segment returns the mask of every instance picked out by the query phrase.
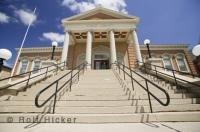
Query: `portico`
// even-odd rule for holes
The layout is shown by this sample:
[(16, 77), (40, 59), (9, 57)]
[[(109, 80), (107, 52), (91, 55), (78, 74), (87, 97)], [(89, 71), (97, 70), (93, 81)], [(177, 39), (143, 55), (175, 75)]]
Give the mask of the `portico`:
[[(67, 61), (68, 57), (68, 49), (69, 45), (76, 45), (77, 47), (81, 45), (85, 45), (83, 50), (81, 54), (85, 55), (84, 59), (87, 63), (87, 69), (96, 69), (100, 68), (106, 69), (120, 59), (119, 55), (128, 53), (121, 53), (117, 49), (117, 45), (127, 47), (127, 45), (132, 45), (134, 48), (134, 53), (136, 57), (136, 60), (142, 61), (138, 39), (136, 31), (136, 26), (138, 22), (138, 18), (134, 16), (130, 16), (117, 12), (113, 11), (100, 7), (99, 7), (87, 12), (65, 19), (63, 19), (62, 22), (64, 29), (65, 33), (65, 37), (62, 54), (61, 60), (62, 62)], [(102, 49), (100, 54), (95, 53), (94, 47), (99, 47), (100, 45)], [(102, 44), (105, 47), (109, 48), (109, 51), (103, 51), (106, 50), (102, 48)], [(131, 56), (130, 58), (126, 61), (130, 61)], [(121, 56), (122, 60), (125, 59)], [(96, 56), (98, 58), (95, 58), (95, 54)], [(78, 60), (78, 56), (76, 59)]]

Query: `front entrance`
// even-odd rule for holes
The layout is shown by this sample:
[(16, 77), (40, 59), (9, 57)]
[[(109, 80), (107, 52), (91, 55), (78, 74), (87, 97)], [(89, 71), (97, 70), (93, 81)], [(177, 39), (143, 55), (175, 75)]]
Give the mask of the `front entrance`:
[(98, 69), (96, 70), (103, 69), (109, 69), (109, 60), (94, 60), (94, 69)]

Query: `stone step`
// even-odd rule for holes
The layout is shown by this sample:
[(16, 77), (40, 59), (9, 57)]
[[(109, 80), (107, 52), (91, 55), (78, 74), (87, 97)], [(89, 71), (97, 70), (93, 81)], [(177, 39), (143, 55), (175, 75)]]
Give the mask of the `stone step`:
[[(178, 104), (176, 105), (183, 104), (200, 104), (200, 98), (189, 98), (185, 99), (170, 99), (170, 106), (171, 104), (173, 105)], [(147, 99), (135, 99), (137, 100), (133, 99), (132, 101), (132, 105), (149, 105), (149, 100)], [(151, 99), (152, 106), (153, 105), (159, 105), (159, 102), (154, 99)], [(166, 102), (166, 99), (160, 99), (162, 102)]]
[(87, 71), (84, 75), (84, 76), (89, 77), (102, 77), (113, 76), (115, 75), (111, 72), (105, 73), (107, 72), (99, 73), (87, 73)]
[(109, 88), (107, 89), (112, 88), (121, 88), (120, 84), (116, 83), (108, 83), (104, 84), (100, 83), (101, 84), (91, 83), (83, 83), (79, 82), (81, 83), (75, 84), (71, 87), (79, 89), (80, 88), (84, 88), (82, 89), (86, 88), (90, 89), (88, 88), (100, 88), (98, 89), (105, 88)]
[[(77, 96), (73, 95), (64, 94), (66, 95), (61, 94), (63, 95), (58, 94), (57, 98), (58, 96), (60, 99), (60, 97), (65, 100), (127, 100), (128, 98), (128, 96), (122, 95), (75, 95)], [(17, 96), (10, 99), (11, 100), (19, 100), (17, 101), (26, 100), (34, 100), (35, 98), (34, 94), (33, 96)], [(40, 96), (39, 100), (43, 100), (47, 99), (50, 95), (53, 95), (50, 93), (46, 93), (48, 94), (44, 94)]]
[(126, 91), (124, 89), (120, 87), (121, 88), (117, 87), (119, 88), (91, 88), (83, 87), (85, 88), (81, 87), (76, 87), (76, 89), (73, 85), (72, 87), (72, 92), (77, 92), (82, 91), (80, 92), (85, 91), (89, 92), (100, 91), (107, 91), (112, 93), (114, 91), (122, 91), (120, 92)]
[[(94, 100), (86, 101), (74, 101), (64, 100), (61, 100), (57, 101), (56, 107), (57, 106), (130, 106), (132, 103), (132, 101), (130, 100), (112, 101), (92, 101)], [(0, 106), (33, 106), (35, 105), (35, 101), (33, 100), (26, 101), (26, 100), (24, 101), (6, 101), (0, 102)], [(44, 100), (41, 102), (42, 103)]]
[[(192, 94), (170, 94), (170, 98), (173, 99), (177, 99), (190, 98), (194, 98), (198, 97)], [(134, 96), (134, 99), (148, 99), (148, 95), (145, 93), (143, 94)], [(167, 97), (163, 94), (158, 94), (154, 93), (156, 97), (162, 99), (166, 98)], [(153, 98), (152, 96), (151, 98)]]
[[(171, 94), (180, 95), (184, 94), (194, 96), (192, 95), (195, 95), (190, 92), (185, 91), (187, 90), (183, 91), (179, 91), (168, 89), (164, 89), (168, 94), (173, 95)], [(154, 88), (149, 87), (149, 91), (154, 94), (156, 95), (160, 94), (161, 95), (165, 95), (163, 94), (165, 93), (160, 90), (154, 87)], [(147, 93), (143, 88), (139, 87), (135, 87), (134, 93), (136, 93), (138, 95), (147, 94)], [(132, 88), (131, 86), (130, 88)]]
[[(56, 109), (56, 113), (60, 113), (75, 114), (123, 114), (140, 113), (149, 113), (150, 111), (149, 106), (119, 106), (121, 107), (115, 106), (117, 107), (57, 107)], [(158, 106), (153, 106), (153, 111), (156, 112), (176, 112), (176, 111), (180, 112), (195, 111), (200, 111), (200, 105), (198, 104), (189, 104), (187, 105), (170, 105), (166, 107), (157, 105)]]
[(0, 113), (40, 113), (46, 111), (46, 108), (38, 108), (35, 106), (5, 106), (0, 108)]
[(91, 96), (74, 96), (70, 95), (68, 96), (63, 96), (63, 98), (61, 99), (68, 100), (78, 100), (76, 101), (81, 100), (92, 100), (96, 101), (101, 100), (106, 100), (104, 101), (109, 100), (128, 100), (128, 96), (121, 95), (120, 97), (120, 95), (116, 96), (110, 95), (111, 96), (106, 95), (96, 96), (89, 95)]
[[(82, 100), (77, 101), (67, 100), (61, 100), (57, 101), (57, 106), (132, 106), (130, 105), (137, 106), (149, 106), (149, 100), (141, 100), (137, 99), (139, 100), (118, 100), (112, 101), (106, 100), (108, 101), (102, 100), (96, 101), (90, 100), (86, 101)], [(34, 100), (28, 100), (30, 101), (25, 100), (21, 100), (19, 101), (15, 100), (11, 100), (9, 101), (4, 101), (0, 102), (0, 106), (34, 106), (35, 104)], [(173, 105), (178, 104), (176, 105), (183, 104), (193, 104), (200, 103), (200, 98), (190, 98), (188, 99), (171, 99), (170, 101), (170, 105)], [(157, 101), (152, 99), (151, 101), (152, 105), (159, 105), (159, 103)], [(161, 99), (161, 101), (166, 102), (166, 99)], [(43, 99), (42, 103), (44, 101)]]
[[(83, 107), (78, 106), (74, 107), (68, 106), (70, 107), (64, 106), (56, 106), (56, 113), (76, 114), (123, 114), (142, 113), (149, 113), (150, 111), (150, 110), (149, 106), (104, 106), (97, 107), (90, 106), (92, 107), (87, 107), (83, 106)], [(170, 105), (166, 107), (165, 106), (155, 105), (152, 106), (153, 110), (153, 112), (181, 112), (196, 111), (200, 111), (200, 104), (189, 104), (185, 105)], [(18, 113), (22, 112), (26, 113), (30, 112), (32, 113), (37, 112), (48, 111), (50, 107), (46, 106), (45, 108), (37, 108), (34, 106), (2, 106), (0, 110), (1, 113), (13, 113), (11, 112)]]
[(79, 81), (79, 85), (85, 85), (83, 84), (94, 85), (108, 85), (106, 84), (110, 85), (113, 85), (118, 84), (119, 86), (119, 82), (117, 81), (109, 81), (95, 80), (90, 80), (86, 81)]
[(112, 90), (114, 91), (108, 90), (97, 90), (83, 91), (85, 90), (76, 91), (72, 90), (72, 91), (66, 94), (71, 95), (109, 95), (107, 96), (112, 95), (125, 95), (125, 92), (122, 90)]
[(120, 83), (116, 80), (111, 80), (107, 81), (109, 80), (99, 79), (89, 79), (87, 80), (80, 80), (79, 82), (80, 86), (82, 84), (95, 84), (99, 85), (106, 84), (113, 84)]
[(200, 120), (200, 112), (165, 112), (161, 113), (153, 113), (133, 114), (44, 114), (17, 114), (13, 114), (15, 113), (9, 114), (0, 114), (0, 122), (4, 123), (8, 123), (8, 117), (12, 117), (13, 121), (13, 123), (29, 123), (26, 121), (32, 119), (31, 123), (33, 120), (38, 118), (41, 123), (55, 123), (55, 119), (64, 119), (63, 122), (60, 120), (61, 123), (82, 123), (86, 124), (91, 123), (89, 124), (96, 123), (138, 123), (145, 122), (143, 123), (156, 122), (199, 122)]

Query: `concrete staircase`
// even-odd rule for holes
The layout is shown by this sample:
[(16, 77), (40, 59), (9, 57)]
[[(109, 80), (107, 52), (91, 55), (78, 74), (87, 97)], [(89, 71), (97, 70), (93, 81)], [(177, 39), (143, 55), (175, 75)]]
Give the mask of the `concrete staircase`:
[[(13, 95), (7, 96), (8, 95), (4, 96), (7, 98), (1, 97), (2, 98), (0, 102), (0, 113), (34, 113), (49, 112), (45, 110), (47, 108), (37, 108), (35, 105), (35, 98), (38, 93), (43, 89), (48, 86), (48, 85), (64, 75), (70, 71), (66, 70), (65, 71), (61, 71), (57, 73), (59, 74), (50, 77), (45, 80), (35, 83), (35, 85), (32, 85), (29, 87), (24, 91), (18, 93), (17, 96), (11, 96)], [(55, 86), (51, 88), (46, 92), (44, 93), (46, 94), (39, 99), (42, 102), (46, 99), (54, 92), (55, 92)], [(67, 76), (63, 79), (67, 79), (70, 77), (68, 76)], [(61, 85), (63, 81), (64, 80), (61, 80)], [(47, 106), (45, 107), (49, 107), (51, 106)]]
[[(61, 91), (58, 95), (55, 112), (55, 114), (48, 114), (52, 112), (52, 101), (43, 108), (37, 108), (34, 104), (34, 100), (37, 93), (46, 86), (58, 78), (67, 73), (67, 71), (61, 72), (56, 76), (54, 76), (33, 86), (26, 91), (8, 99), (0, 102), (0, 122), (6, 122), (6, 117), (12, 115), (15, 121), (17, 122), (20, 116), (31, 117), (39, 116), (41, 118), (40, 122), (45, 122), (50, 120), (45, 120), (44, 116), (48, 118), (51, 117), (57, 118), (64, 117), (74, 121), (74, 123), (110, 123), (114, 122), (118, 123), (123, 122), (149, 122), (172, 121), (200, 121), (200, 98), (184, 90), (177, 90), (176, 87), (162, 80), (156, 81), (154, 82), (163, 88), (169, 93), (171, 101), (169, 106), (161, 106), (156, 100), (151, 97), (152, 104), (154, 113), (150, 113), (148, 95), (138, 84), (134, 82), (134, 90), (132, 90), (131, 80), (126, 76), (126, 80), (123, 80), (123, 74), (118, 75), (117, 70), (87, 70), (80, 78), (79, 82), (75, 79), (72, 86), (72, 90), (70, 93), (68, 86)], [(149, 85), (150, 91), (163, 101), (167, 101), (165, 95), (152, 85)], [(41, 102), (48, 98), (55, 90), (55, 86), (48, 90), (40, 99)], [(133, 73), (133, 77), (143, 85), (145, 86), (144, 79)], [(152, 77), (138, 71), (137, 72), (151, 81)], [(70, 77), (68, 76), (60, 81), (60, 86)]]

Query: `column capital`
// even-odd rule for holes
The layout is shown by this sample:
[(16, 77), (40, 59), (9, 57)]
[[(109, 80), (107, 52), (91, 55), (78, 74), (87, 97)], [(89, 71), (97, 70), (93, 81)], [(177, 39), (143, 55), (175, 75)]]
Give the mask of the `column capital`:
[(93, 30), (89, 30), (85, 32), (88, 33), (86, 34), (91, 33), (91, 35), (92, 35), (94, 31)]
[(69, 30), (65, 30), (64, 33), (71, 33), (73, 31)]
[(86, 32), (86, 35), (89, 31), (90, 32), (92, 36), (94, 32), (95, 31), (91, 29), (89, 30), (84, 31)]
[(114, 29), (111, 29), (109, 30), (108, 31), (109, 34), (112, 30), (113, 34), (115, 31)]
[(132, 28), (131, 30), (130, 28), (130, 32), (135, 32), (133, 31), (137, 32), (137, 29), (136, 28)]

